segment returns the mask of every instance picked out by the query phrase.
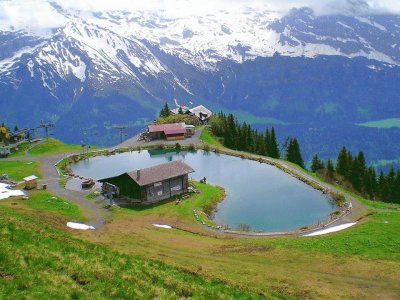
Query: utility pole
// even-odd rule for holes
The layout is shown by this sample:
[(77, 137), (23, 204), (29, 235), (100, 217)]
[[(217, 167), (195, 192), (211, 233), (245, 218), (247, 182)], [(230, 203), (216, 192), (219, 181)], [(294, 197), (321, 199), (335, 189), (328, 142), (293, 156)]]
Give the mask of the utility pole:
[(42, 128), (45, 130), (46, 140), (48, 137), (49, 128), (53, 128), (55, 124), (50, 121), (44, 122), (43, 119), (38, 127), (38, 128)]

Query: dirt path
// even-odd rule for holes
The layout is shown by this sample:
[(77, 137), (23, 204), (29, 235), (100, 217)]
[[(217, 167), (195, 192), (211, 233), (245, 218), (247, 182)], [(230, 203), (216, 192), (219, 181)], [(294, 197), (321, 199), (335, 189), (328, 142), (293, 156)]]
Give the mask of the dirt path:
[(8, 161), (17, 160), (39, 161), (41, 170), (43, 176), (38, 182), (40, 185), (45, 184), (47, 185), (47, 190), (55, 195), (68, 200), (78, 205), (82, 210), (84, 215), (88, 221), (86, 223), (97, 228), (104, 226), (109, 212), (99, 205), (84, 198), (90, 191), (73, 191), (67, 190), (59, 184), (60, 177), (54, 165), (60, 160), (71, 154), (78, 154), (73, 152), (42, 156), (33, 156), (29, 155), (29, 151), (26, 151), (25, 155), (17, 157), (3, 159)]
[(62, 185), (61, 187), (59, 183), (60, 178), (55, 165), (58, 161), (66, 157), (67, 154), (58, 154), (54, 155), (48, 156), (29, 158), (32, 160), (40, 161), (43, 178), (40, 182), (42, 184), (47, 184), (47, 188), (50, 192), (63, 198), (67, 199), (76, 204), (82, 209), (84, 214), (89, 221), (87, 224), (94, 226), (96, 228), (102, 227), (105, 224), (108, 212), (98, 204), (87, 199), (84, 197), (91, 191), (73, 191), (65, 189)]

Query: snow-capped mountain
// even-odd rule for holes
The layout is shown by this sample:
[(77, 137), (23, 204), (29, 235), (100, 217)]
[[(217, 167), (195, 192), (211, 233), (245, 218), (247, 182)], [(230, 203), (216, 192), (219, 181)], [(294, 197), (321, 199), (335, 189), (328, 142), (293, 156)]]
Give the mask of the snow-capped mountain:
[(204, 15), (171, 16), (161, 11), (105, 11), (91, 12), (67, 9), (54, 2), (46, 2), (58, 21), (56, 27), (38, 29), (20, 20), (11, 26), (0, 22), (0, 92), (0, 120), (22, 126), (35, 126), (42, 118), (56, 121), (56, 134), (70, 142), (82, 141), (88, 131), (93, 130), (92, 141), (111, 143), (106, 134), (113, 124), (126, 123), (137, 129), (154, 116), (165, 101), (173, 105), (173, 100), (201, 102), (215, 109), (228, 109), (244, 112), (260, 123), (269, 121), (284, 124), (305, 124), (311, 121), (326, 124), (336, 121), (353, 123), (400, 116), (399, 94), (400, 64), (400, 16), (392, 14), (318, 14), (309, 8), (296, 8), (286, 12), (249, 8), (239, 11), (220, 10)]
[[(124, 11), (96, 12), (89, 15), (77, 11), (69, 12), (53, 2), (49, 3), (66, 23), (65, 28), (59, 30), (55, 35), (61, 30), (67, 37), (83, 43), (87, 35), (83, 27), (87, 26), (88, 31), (106, 32), (98, 37), (95, 45), (92, 35), (87, 42), (89, 47), (107, 46), (102, 52), (112, 55), (116, 50), (125, 51), (126, 47), (121, 43), (110, 44), (106, 42), (113, 34), (136, 42), (142, 40), (158, 46), (164, 51), (202, 69), (215, 69), (220, 61), (227, 60), (238, 62), (259, 57), (270, 57), (277, 53), (287, 56), (295, 57), (300, 56), (313, 58), (320, 55), (337, 55), (349, 57), (364, 57), (395, 65), (400, 65), (400, 16), (394, 15), (351, 16), (347, 15), (328, 15), (316, 16), (310, 8), (292, 9), (288, 14), (249, 8), (243, 12), (218, 11), (211, 15), (197, 16), (167, 17), (160, 12), (146, 11), (128, 12)], [(3, 27), (2, 38), (13, 33)], [(21, 28), (30, 32), (34, 34), (31, 28)], [(47, 31), (45, 37), (52, 36)], [(0, 53), (5, 52), (2, 45)], [(42, 31), (36, 33), (43, 35)]]
[(289, 14), (285, 15), (275, 12), (248, 9), (246, 12), (232, 16), (229, 12), (221, 12), (217, 15), (200, 16), (183, 19), (167, 19), (155, 13), (148, 15), (143, 14), (99, 13), (93, 21), (128, 36), (144, 39), (160, 46), (164, 51), (178, 56), (185, 61), (201, 68), (213, 67), (220, 61), (226, 59), (238, 62), (259, 57), (270, 57), (276, 53), (292, 57), (301, 56), (314, 58), (319, 55), (340, 55), (348, 57), (364, 57), (377, 60), (391, 64), (400, 64), (400, 16), (364, 16), (354, 17), (341, 15), (331, 16), (315, 16), (311, 9), (292, 9)]

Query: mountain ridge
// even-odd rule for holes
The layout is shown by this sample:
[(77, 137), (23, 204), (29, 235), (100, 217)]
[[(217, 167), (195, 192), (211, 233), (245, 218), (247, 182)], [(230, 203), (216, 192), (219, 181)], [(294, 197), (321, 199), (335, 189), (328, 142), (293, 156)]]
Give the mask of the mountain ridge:
[[(297, 129), (307, 127), (334, 128), (334, 122), (349, 124), (349, 130), (356, 131), (354, 123), (397, 117), (400, 113), (398, 104), (400, 91), (397, 83), (400, 78), (400, 15), (318, 15), (308, 8), (293, 9), (287, 14), (250, 9), (238, 14), (219, 11), (209, 15), (170, 18), (159, 12), (98, 12), (83, 16), (81, 12), (67, 10), (53, 3), (55, 9), (66, 21), (63, 26), (35, 33), (33, 29), (25, 32), (20, 28), (0, 32), (0, 104), (3, 108), (0, 118), (8, 123), (32, 127), (44, 119), (56, 121), (55, 134), (66, 141), (76, 143), (86, 139), (107, 146), (117, 141), (111, 130), (113, 124), (130, 124), (129, 134), (134, 134), (156, 115), (165, 101), (174, 106), (174, 98), (180, 103), (202, 103), (215, 110), (243, 111), (259, 119), (275, 119), (288, 125), (285, 134), (305, 135)], [(339, 132), (335, 143), (340, 145), (341, 141)], [(319, 151), (323, 144), (308, 151)], [(87, 132), (94, 131), (90, 140)]]

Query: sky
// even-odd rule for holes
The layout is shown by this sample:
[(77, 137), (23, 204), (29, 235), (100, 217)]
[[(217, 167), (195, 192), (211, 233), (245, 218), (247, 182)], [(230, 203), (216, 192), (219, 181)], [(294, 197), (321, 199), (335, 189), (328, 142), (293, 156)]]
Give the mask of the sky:
[[(243, 11), (247, 8), (266, 9), (284, 13), (289, 11), (292, 7), (310, 7), (314, 10), (316, 14), (341, 14), (339, 13), (356, 14), (395, 13), (400, 15), (400, 0), (110, 0), (52, 0), (65, 8), (71, 10), (79, 10), (82, 15), (89, 14), (94, 11), (123, 10), (135, 11), (139, 10), (158, 11), (162, 11), (167, 17), (185, 17), (193, 15), (201, 15), (222, 10), (227, 10), (233, 13), (238, 13)], [(32, 27), (33, 28), (53, 28), (65, 25), (66, 19), (62, 18), (46, 0), (0, 0), (0, 29), (12, 26), (16, 28)]]

